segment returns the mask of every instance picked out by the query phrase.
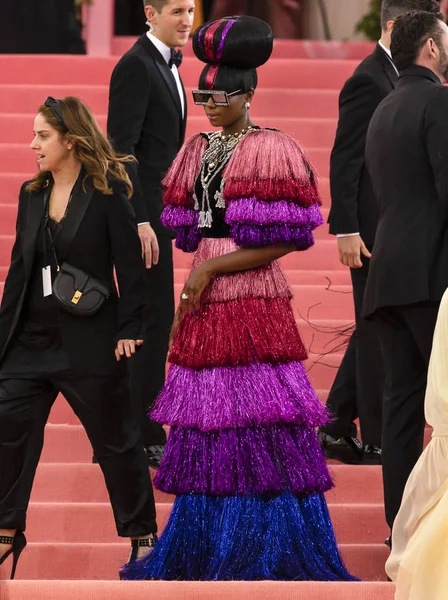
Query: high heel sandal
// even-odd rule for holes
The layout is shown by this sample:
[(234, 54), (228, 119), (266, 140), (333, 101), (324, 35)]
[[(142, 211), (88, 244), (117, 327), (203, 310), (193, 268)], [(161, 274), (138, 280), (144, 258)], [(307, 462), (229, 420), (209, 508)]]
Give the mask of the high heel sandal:
[(10, 579), (13, 580), (15, 575), (17, 565), (19, 558), (27, 543), (25, 535), (22, 531), (17, 531), (14, 537), (8, 536), (0, 536), (0, 544), (11, 544), (12, 546), (0, 559), (0, 565), (4, 563), (7, 558), (13, 553), (13, 561), (11, 575)]
[(157, 535), (153, 534), (148, 538), (131, 540), (131, 546), (132, 550), (130, 559), (129, 564), (137, 560), (138, 555), (138, 551), (140, 547), (148, 547), (153, 548), (158, 540)]
[(130, 567), (132, 568), (133, 563), (138, 560), (138, 551), (140, 547), (147, 547), (152, 548), (157, 544), (158, 538), (156, 534), (151, 534), (148, 538), (131, 540), (131, 546), (132, 550), (130, 558), (128, 563), (120, 570), (119, 575), (120, 579), (123, 580), (129, 579), (126, 575), (126, 569)]

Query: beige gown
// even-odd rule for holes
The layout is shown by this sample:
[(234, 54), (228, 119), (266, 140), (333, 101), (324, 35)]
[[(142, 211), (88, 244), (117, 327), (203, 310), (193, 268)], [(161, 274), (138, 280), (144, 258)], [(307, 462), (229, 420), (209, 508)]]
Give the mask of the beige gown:
[(425, 405), (426, 421), (435, 429), (430, 443), (421, 456), (410, 476), (405, 489), (402, 504), (394, 525), (392, 536), (392, 552), (386, 564), (386, 571), (393, 581), (397, 583), (395, 600), (448, 600), (448, 594), (448, 291), (443, 295), (435, 331), (429, 368)]

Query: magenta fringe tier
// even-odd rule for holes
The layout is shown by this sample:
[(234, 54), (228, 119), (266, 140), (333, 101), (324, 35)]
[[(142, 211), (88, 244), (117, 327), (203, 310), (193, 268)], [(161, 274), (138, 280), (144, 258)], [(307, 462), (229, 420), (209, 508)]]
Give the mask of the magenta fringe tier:
[(232, 429), (209, 433), (205, 433), (194, 429), (172, 428), (166, 448), (164, 459), (154, 481), (158, 489), (175, 495), (194, 493), (214, 496), (280, 493), (286, 489), (296, 494), (310, 494), (327, 491), (333, 486), (325, 463), (315, 431), (309, 428), (274, 425), (268, 428), (259, 427), (240, 429)]
[(181, 322), (168, 359), (172, 364), (195, 369), (244, 365), (256, 362), (269, 363), (300, 361), (307, 359), (307, 353), (297, 329), (292, 308), (289, 300), (284, 298), (262, 299), (247, 298), (247, 299), (218, 303), (203, 304), (197, 314), (191, 313), (184, 316)]
[[(210, 284), (204, 291), (201, 299), (202, 303), (219, 302), (225, 302), (250, 298), (284, 298), (288, 299), (292, 296), (290, 288), (278, 261), (274, 261), (267, 266), (238, 273), (215, 276)], [(201, 242), (193, 262), (193, 270), (197, 268), (201, 263), (209, 259), (236, 251), (238, 247), (231, 238), (204, 238)]]
[(247, 366), (194, 370), (174, 365), (170, 368), (165, 386), (158, 398), (151, 414), (151, 418), (163, 424), (209, 432), (235, 428), (256, 427), (267, 427), (273, 424), (283, 424), (298, 425), (313, 428), (321, 426), (327, 422), (328, 418), (326, 409), (317, 396), (309, 381), (305, 370), (301, 361), (274, 365), (254, 363)]

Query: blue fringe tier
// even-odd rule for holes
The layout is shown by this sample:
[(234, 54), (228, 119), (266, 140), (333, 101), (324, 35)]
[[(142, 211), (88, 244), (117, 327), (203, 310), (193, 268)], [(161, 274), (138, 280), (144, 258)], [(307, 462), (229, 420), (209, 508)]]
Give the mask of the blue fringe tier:
[(247, 580), (353, 581), (357, 580), (349, 574), (340, 556), (324, 496), (320, 494), (299, 498), (288, 491), (274, 497), (252, 496), (236, 496), (220, 498), (191, 494), (178, 496), (175, 501), (169, 521), (159, 541), (147, 557), (124, 567), (121, 575), (122, 579), (135, 580), (151, 579), (172, 580)]

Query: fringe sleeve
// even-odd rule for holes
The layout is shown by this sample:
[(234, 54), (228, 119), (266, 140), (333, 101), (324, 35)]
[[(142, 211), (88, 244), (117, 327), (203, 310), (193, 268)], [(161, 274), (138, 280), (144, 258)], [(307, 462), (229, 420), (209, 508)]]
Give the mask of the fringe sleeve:
[(316, 173), (298, 143), (292, 138), (281, 132), (273, 130), (260, 130), (252, 132), (240, 143), (224, 173), (225, 182), (224, 197), (227, 205), (226, 222), (230, 225), (232, 238), (240, 247), (258, 247), (284, 243), (293, 244), (297, 250), (305, 250), (314, 244), (313, 230), (324, 223), (319, 207), (321, 203), (318, 194)]
[(198, 247), (201, 237), (201, 233), (198, 227), (198, 213), (194, 209), (194, 201), (193, 196), (195, 182), (200, 170), (201, 160), (202, 155), (207, 145), (207, 139), (200, 133), (190, 138), (181, 149), (162, 183), (164, 190), (163, 198), (165, 207), (162, 213), (161, 221), (167, 227), (176, 231), (176, 247), (186, 252), (194, 252)]

